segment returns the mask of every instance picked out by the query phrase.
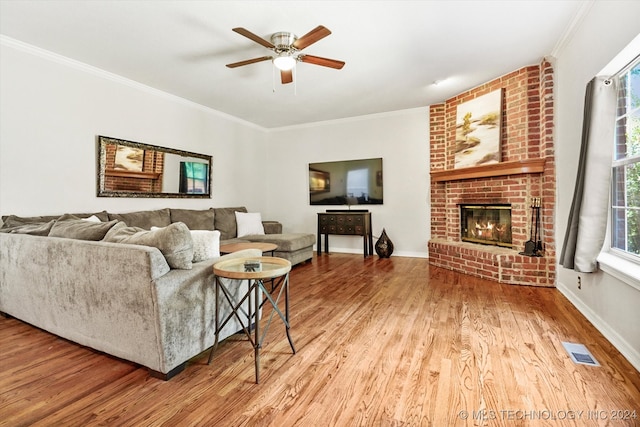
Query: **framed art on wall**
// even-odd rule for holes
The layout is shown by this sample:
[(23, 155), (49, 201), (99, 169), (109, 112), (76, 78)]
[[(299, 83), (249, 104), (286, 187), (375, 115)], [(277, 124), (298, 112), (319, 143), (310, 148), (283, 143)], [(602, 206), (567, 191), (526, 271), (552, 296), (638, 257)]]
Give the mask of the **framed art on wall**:
[(502, 89), (494, 91), (458, 105), (456, 117), (455, 168), (469, 167), (501, 162), (501, 141)]

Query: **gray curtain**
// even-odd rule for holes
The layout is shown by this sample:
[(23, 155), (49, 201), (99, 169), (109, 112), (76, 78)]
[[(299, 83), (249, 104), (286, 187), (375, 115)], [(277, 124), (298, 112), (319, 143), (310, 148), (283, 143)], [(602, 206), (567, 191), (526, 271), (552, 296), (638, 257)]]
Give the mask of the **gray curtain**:
[(613, 146), (615, 134), (615, 124), (617, 97), (617, 78), (596, 77), (587, 84), (582, 132), (582, 141), (575, 189), (560, 259), (561, 266), (580, 272), (596, 272), (598, 267), (596, 259), (602, 248), (605, 238), (608, 218)]

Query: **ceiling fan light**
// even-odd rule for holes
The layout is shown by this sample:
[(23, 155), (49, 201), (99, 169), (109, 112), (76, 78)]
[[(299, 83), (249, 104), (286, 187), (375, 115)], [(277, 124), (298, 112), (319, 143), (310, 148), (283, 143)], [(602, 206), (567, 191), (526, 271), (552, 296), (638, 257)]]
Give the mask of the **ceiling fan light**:
[(273, 62), (276, 67), (277, 68), (283, 71), (287, 71), (291, 70), (295, 67), (296, 63), (296, 59), (294, 57), (284, 54), (286, 55), (281, 55), (275, 58), (274, 58)]

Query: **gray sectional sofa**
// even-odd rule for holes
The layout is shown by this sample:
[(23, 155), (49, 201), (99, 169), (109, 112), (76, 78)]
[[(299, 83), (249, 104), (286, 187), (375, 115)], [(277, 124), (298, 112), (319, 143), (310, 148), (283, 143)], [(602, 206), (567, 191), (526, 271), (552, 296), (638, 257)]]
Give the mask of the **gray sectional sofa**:
[[(214, 316), (215, 298), (212, 267), (215, 262), (234, 257), (262, 255), (259, 250), (251, 249), (203, 260), (195, 259), (190, 231), (200, 229), (219, 230), (222, 241), (254, 241), (254, 236), (244, 236), (238, 240), (235, 229), (235, 210), (247, 211), (243, 208), (214, 208), (207, 210), (168, 209), (118, 214), (103, 212), (27, 218), (14, 216), (4, 216), (0, 236), (0, 312), (14, 317), (67, 339), (126, 360), (148, 367), (154, 375), (167, 379), (184, 369), (188, 360), (211, 347), (214, 341)], [(257, 236), (256, 241), (270, 241), (279, 245), (274, 254), (292, 260), (292, 264), (312, 258), (313, 235), (280, 233), (281, 225), (276, 222), (264, 222), (265, 234)], [(240, 330), (241, 326), (234, 317), (220, 334), (222, 340)], [(230, 281), (239, 293), (246, 289), (246, 282)], [(98, 218), (101, 222), (87, 221), (87, 217)]]

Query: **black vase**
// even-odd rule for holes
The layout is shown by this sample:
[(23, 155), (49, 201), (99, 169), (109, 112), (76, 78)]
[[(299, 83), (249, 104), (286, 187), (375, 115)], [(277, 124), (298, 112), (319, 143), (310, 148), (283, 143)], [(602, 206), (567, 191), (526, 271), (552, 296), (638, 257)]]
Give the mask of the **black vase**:
[(382, 233), (375, 245), (375, 250), (379, 257), (384, 258), (389, 258), (393, 252), (394, 246), (392, 242), (387, 235), (385, 229), (383, 229)]

